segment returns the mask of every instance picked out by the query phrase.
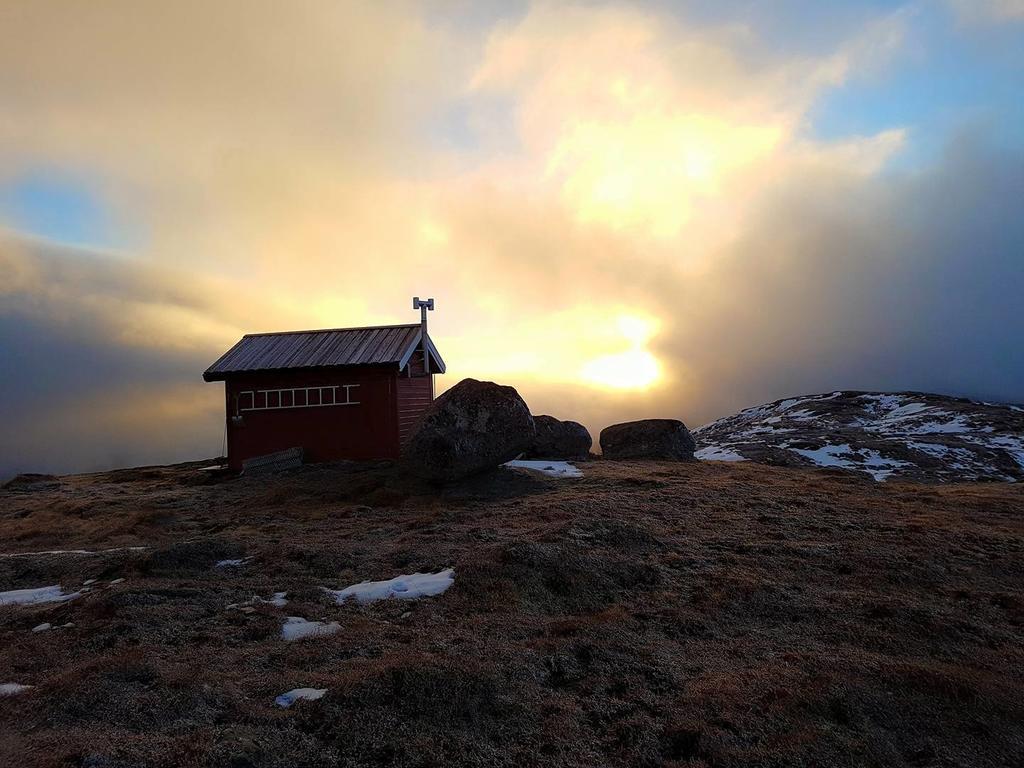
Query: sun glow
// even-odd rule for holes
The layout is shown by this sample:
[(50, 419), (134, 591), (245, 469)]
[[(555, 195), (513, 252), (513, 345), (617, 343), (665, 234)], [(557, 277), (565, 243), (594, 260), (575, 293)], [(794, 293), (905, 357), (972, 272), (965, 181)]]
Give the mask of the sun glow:
[(602, 387), (616, 389), (646, 389), (656, 382), (661, 374), (660, 365), (655, 357), (645, 349), (632, 349), (622, 353), (603, 356), (586, 363), (581, 370), (581, 375), (584, 380)]
[(583, 122), (565, 130), (547, 165), (547, 176), (560, 180), (564, 197), (582, 222), (603, 222), (617, 229), (640, 227), (659, 237), (675, 236), (689, 220), (696, 206), (706, 199), (722, 195), (736, 171), (748, 167), (769, 155), (783, 134), (778, 124), (738, 124), (704, 115), (666, 115), (654, 113), (616, 122)]
[[(506, 305), (500, 303), (486, 308), (479, 307), (477, 315), (484, 320), (460, 332), (442, 331), (447, 357), (458, 362), (459, 368), (479, 378), (549, 386), (578, 388), (581, 384), (594, 390), (635, 391), (653, 389), (666, 380), (666, 368), (649, 345), (659, 331), (661, 322), (637, 306), (621, 305), (610, 308), (587, 303), (545, 314), (527, 315), (510, 321)], [(506, 345), (480, 345), (480, 334), (502, 335)]]
[(620, 389), (647, 389), (661, 378), (661, 365), (655, 356), (644, 347), (647, 342), (657, 331), (657, 323), (649, 319), (633, 315), (623, 315), (617, 318), (616, 324), (618, 335), (628, 343), (630, 348), (622, 352), (599, 356), (585, 363), (580, 370), (580, 375), (583, 380), (603, 388)]

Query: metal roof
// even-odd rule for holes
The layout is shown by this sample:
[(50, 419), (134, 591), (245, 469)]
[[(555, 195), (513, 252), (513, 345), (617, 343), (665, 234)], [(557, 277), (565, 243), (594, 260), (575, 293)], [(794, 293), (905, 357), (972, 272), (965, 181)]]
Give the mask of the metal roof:
[[(247, 334), (204, 372), (203, 377), (206, 381), (221, 381), (231, 374), (247, 372), (360, 365), (379, 365), (396, 364), (400, 369), (405, 366), (421, 342), (421, 324)], [(431, 354), (431, 370), (440, 373), (445, 371), (444, 363), (428, 335), (427, 344)]]

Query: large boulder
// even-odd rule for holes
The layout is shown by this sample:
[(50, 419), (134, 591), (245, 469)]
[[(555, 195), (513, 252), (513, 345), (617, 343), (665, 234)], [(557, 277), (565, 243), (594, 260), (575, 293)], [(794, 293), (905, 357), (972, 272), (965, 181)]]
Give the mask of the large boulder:
[(653, 459), (692, 460), (696, 445), (693, 437), (682, 421), (671, 419), (648, 419), (612, 425), (602, 430), (599, 438), (603, 456), (609, 459)]
[(414, 475), (433, 482), (450, 482), (499, 465), (516, 457), (530, 448), (535, 438), (534, 420), (526, 404), (514, 388), (466, 378), (440, 396), (425, 413), (407, 443), (403, 453), (403, 465)]
[(533, 416), (536, 428), (536, 438), (529, 452), (529, 456), (546, 459), (570, 459), (581, 460), (587, 458), (593, 442), (588, 430), (580, 423), (573, 421), (562, 421), (550, 415)]

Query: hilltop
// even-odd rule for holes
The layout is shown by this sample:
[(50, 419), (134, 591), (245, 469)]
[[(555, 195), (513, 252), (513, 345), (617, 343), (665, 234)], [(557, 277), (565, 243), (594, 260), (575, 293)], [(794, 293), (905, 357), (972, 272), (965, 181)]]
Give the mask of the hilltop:
[[(271, 476), (218, 477), (193, 464), (24, 481), (0, 494), (0, 591), (60, 585), (64, 601), (0, 606), (0, 681), (33, 687), (0, 698), (0, 764), (26, 766), (495, 766), (1012, 765), (1024, 759), (1024, 485), (1003, 483), (924, 485), (843, 472), (720, 462), (687, 463), (590, 461), (577, 479), (504, 469), (440, 491), (403, 484), (388, 463), (319, 465)], [(448, 590), (419, 599), (337, 604), (335, 591), (361, 582), (451, 569), (455, 577)], [(289, 615), (313, 622), (320, 635), (289, 643), (281, 633)], [(274, 698), (300, 687), (324, 692), (321, 698), (280, 708)]]
[(899, 478), (933, 482), (1024, 480), (1024, 406), (989, 403), (926, 393), (837, 391), (830, 393), (789, 398), (747, 409), (694, 430), (699, 458), (730, 461), (748, 460), (782, 466), (814, 466), (844, 469), (863, 473), (880, 481)]

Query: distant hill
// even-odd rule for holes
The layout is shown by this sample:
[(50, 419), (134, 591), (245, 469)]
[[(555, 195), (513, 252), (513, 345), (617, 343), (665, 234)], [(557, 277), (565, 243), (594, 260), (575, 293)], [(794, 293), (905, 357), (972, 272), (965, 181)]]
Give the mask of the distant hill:
[(928, 481), (1024, 481), (1024, 406), (988, 403), (939, 395), (911, 392), (892, 393), (840, 391), (790, 398), (747, 409), (694, 430), (698, 446), (697, 457), (705, 460), (752, 461), (774, 465), (831, 467), (867, 473), (879, 481), (898, 478)]

